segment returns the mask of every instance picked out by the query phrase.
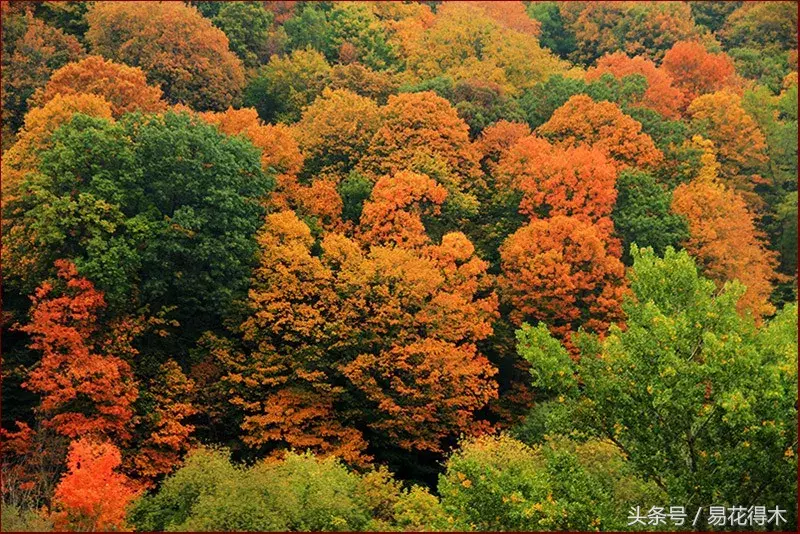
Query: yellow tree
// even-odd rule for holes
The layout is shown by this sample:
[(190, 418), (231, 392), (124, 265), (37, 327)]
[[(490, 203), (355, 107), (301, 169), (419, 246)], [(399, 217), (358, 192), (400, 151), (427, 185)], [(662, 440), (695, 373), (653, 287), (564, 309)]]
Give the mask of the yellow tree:
[(716, 149), (716, 156), (720, 164), (720, 177), (724, 182), (743, 194), (752, 209), (760, 209), (762, 201), (753, 191), (756, 185), (764, 181), (760, 174), (768, 160), (766, 138), (756, 122), (742, 107), (740, 96), (728, 91), (720, 91), (699, 97), (692, 102), (687, 110), (693, 131), (714, 142)]
[[(498, 307), (485, 262), (476, 257), (470, 241), (461, 233), (446, 234), (439, 244), (432, 244), (419, 227), (420, 235), (404, 240), (358, 242), (337, 233), (327, 233), (317, 245), (309, 228), (291, 211), (269, 215), (260, 239), (262, 252), (250, 295), (251, 315), (241, 326), (246, 350), (219, 350), (216, 357), (226, 371), (223, 380), (231, 393), (231, 401), (243, 413), (243, 440), (252, 447), (281, 450), (290, 447), (310, 448), (323, 455), (338, 455), (355, 464), (367, 461), (367, 440), (376, 452), (388, 446), (410, 452), (441, 452), (445, 440), (483, 426), (474, 424), (474, 414), (496, 395), (495, 370), (477, 349), (477, 342), (490, 336)], [(378, 206), (398, 190), (377, 185), (371, 202)], [(428, 178), (406, 173), (395, 178), (397, 183), (405, 181), (437, 188)], [(382, 233), (370, 225), (381, 222), (365, 215), (360, 234)], [(426, 199), (411, 199), (389, 211), (411, 211)], [(414, 215), (407, 214), (395, 220), (414, 220)]]
[(372, 100), (344, 89), (334, 90), (325, 89), (322, 95), (303, 111), (302, 118), (295, 128), (295, 133), (306, 160), (306, 171), (313, 175), (317, 174), (342, 176), (352, 170), (366, 151), (375, 133), (381, 125), (381, 116), (378, 105)]

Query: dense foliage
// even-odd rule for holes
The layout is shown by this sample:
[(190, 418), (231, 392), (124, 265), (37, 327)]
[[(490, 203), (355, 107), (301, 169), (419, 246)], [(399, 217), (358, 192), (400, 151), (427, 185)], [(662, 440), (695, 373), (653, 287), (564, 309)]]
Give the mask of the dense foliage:
[(616, 530), (678, 528), (668, 522), (631, 524), (630, 509), (684, 506), (689, 516), (711, 506), (780, 506), (787, 522), (767, 527), (789, 530), (797, 526), (797, 4), (792, 2), (100, 2), (1, 2), (2, 32), (2, 530), (279, 531)]

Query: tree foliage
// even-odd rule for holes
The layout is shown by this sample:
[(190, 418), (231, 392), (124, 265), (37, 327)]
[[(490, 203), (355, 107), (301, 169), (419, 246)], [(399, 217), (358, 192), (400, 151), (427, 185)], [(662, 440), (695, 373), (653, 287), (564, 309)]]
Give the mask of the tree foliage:
[(136, 497), (136, 492), (128, 479), (117, 471), (121, 462), (120, 452), (115, 446), (107, 442), (96, 442), (86, 437), (72, 442), (67, 459), (68, 471), (59, 483), (54, 496), (54, 524), (57, 529), (80, 531), (124, 531), (128, 529), (125, 518), (127, 505)]
[(122, 440), (130, 438), (130, 426), (133, 415), (132, 405), (138, 394), (127, 357), (131, 355), (131, 348), (97, 336), (97, 316), (106, 305), (101, 292), (96, 291), (91, 282), (78, 276), (74, 264), (65, 260), (56, 262), (58, 280), (43, 282), (32, 298), (31, 322), (19, 328), (31, 336), (30, 348), (42, 354), (39, 364), (32, 370), (23, 386), (39, 394), (42, 399), (38, 409), (45, 425), (60, 434), (72, 438), (95, 434)]
[(114, 2), (97, 2), (90, 7), (86, 16), (89, 26), (86, 36), (93, 52), (109, 59), (140, 68), (147, 73), (148, 82), (161, 88), (168, 101), (186, 103), (198, 109), (221, 110), (239, 101), (245, 81), (241, 62), (229, 49), (229, 41), (223, 32), (215, 27), (194, 8), (181, 3), (161, 3), (152, 5), (144, 2), (122, 4)]
[[(496, 297), (479, 295), (487, 288), (486, 264), (474, 256), (474, 249), (463, 234), (447, 234), (439, 246), (420, 239), (404, 241), (393, 247), (379, 243), (363, 245), (341, 235), (329, 234), (320, 242), (321, 254), (313, 254), (314, 240), (309, 229), (293, 212), (271, 214), (259, 239), (262, 251), (250, 298), (254, 313), (240, 326), (246, 343), (253, 348), (241, 355), (231, 349), (219, 355), (229, 370), (226, 379), (236, 393), (231, 402), (244, 412), (245, 442), (252, 446), (281, 445), (312, 448), (322, 454), (336, 454), (352, 462), (360, 462), (365, 444), (362, 434), (371, 436), (370, 443), (386, 442), (405, 450), (440, 451), (443, 439), (469, 429), (473, 413), (494, 396), (493, 369), (474, 345), (491, 334), (491, 320), (496, 312)], [(370, 225), (370, 203), (382, 202), (380, 181), (362, 215), (362, 225)], [(331, 382), (342, 384), (334, 389), (323, 386)], [(417, 424), (420, 416), (428, 420), (425, 425)], [(455, 325), (449, 322), (454, 316), (461, 318)], [(284, 416), (290, 408), (296, 416)], [(362, 399), (354, 404), (347, 398)], [(244, 389), (237, 384), (253, 384)], [(426, 382), (429, 386), (416, 392)]]
[(16, 262), (26, 269), (8, 283), (23, 289), (44, 279), (52, 270), (52, 262), (68, 252), (82, 274), (93, 281), (116, 311), (135, 297), (140, 305), (149, 305), (153, 313), (178, 305), (176, 316), (186, 333), (209, 323), (210, 318), (222, 315), (246, 290), (256, 245), (254, 237), (264, 211), (259, 202), (272, 183), (261, 171), (257, 152), (249, 142), (223, 136), (213, 127), (180, 114), (169, 113), (161, 117), (132, 116), (120, 123), (78, 115), (55, 133), (36, 173), (28, 174), (21, 187), (25, 193), (8, 205), (9, 220), (3, 230)]
[(698, 97), (702, 95), (719, 91), (727, 87), (735, 85), (735, 68), (732, 60), (724, 53), (710, 53), (703, 44), (695, 41), (682, 41), (675, 44), (663, 57), (662, 68), (673, 80), (674, 85), (684, 92), (686, 105), (690, 103)]
[[(777, 276), (775, 269), (777, 265), (776, 253), (765, 248), (762, 234), (755, 225), (754, 217), (741, 196), (715, 179), (713, 172), (710, 176), (702, 175), (688, 184), (682, 184), (674, 192), (672, 207), (675, 212), (686, 217), (689, 227), (689, 237), (683, 244), (704, 268), (708, 276), (721, 284), (730, 280), (738, 280), (748, 288), (739, 302), (740, 310), (749, 309), (757, 319), (771, 314), (776, 310), (769, 300), (773, 283)], [(713, 165), (713, 155), (706, 154), (707, 164)]]
[(581, 326), (588, 330), (603, 334), (612, 322), (621, 319), (620, 303), (624, 288), (624, 268), (618, 257), (610, 253), (605, 246), (603, 233), (594, 225), (575, 218), (558, 215), (548, 219), (531, 221), (509, 237), (500, 248), (502, 272), (500, 283), (503, 297), (512, 305), (511, 320), (518, 325), (525, 321), (543, 321), (563, 340), (568, 341), (571, 333)]
[[(792, 2), (295, 2), (67, 2), (1, 1), (2, 35), (2, 405), (0, 471), (4, 529), (441, 531), (492, 530), (624, 530), (630, 508), (686, 506), (687, 516), (710, 506), (788, 506), (796, 501), (797, 131), (797, 17)], [(770, 530), (797, 526), (793, 507), (786, 523), (763, 525)]]
[[(577, 432), (610, 440), (624, 454), (636, 472), (656, 483), (672, 500), (694, 506), (709, 502), (777, 502), (790, 501), (795, 493), (796, 447), (796, 360), (797, 354), (796, 305), (790, 305), (760, 328), (737, 312), (736, 305), (744, 290), (739, 284), (726, 284), (720, 291), (713, 282), (702, 277), (689, 254), (668, 248), (662, 260), (649, 249), (633, 248), (634, 266), (629, 276), (633, 296), (625, 301), (626, 329), (613, 326), (604, 341), (583, 340), (580, 361), (572, 367), (583, 387), (562, 390), (567, 399), (569, 414), (561, 424), (545, 431), (549, 434)], [(553, 345), (534, 344), (521, 350), (535, 370), (555, 358)]]
[(315, 174), (344, 176), (354, 169), (368, 148), (375, 133), (381, 125), (382, 119), (378, 106), (373, 100), (343, 89), (333, 91), (326, 89), (320, 97), (304, 110), (302, 117), (296, 127), (297, 137), (301, 148), (306, 158), (305, 168), (308, 173)]
[[(22, 126), (29, 105), (28, 101), (37, 89), (45, 85), (53, 72), (69, 62), (80, 59), (84, 54), (82, 46), (73, 36), (64, 34), (61, 30), (52, 27), (29, 12), (23, 13), (5, 12), (3, 18), (2, 105), (3, 135), (8, 138)], [(4, 11), (12, 9), (4, 7)]]
[(444, 509), (462, 522), (462, 527), (483, 531), (506, 530), (530, 531), (535, 530), (613, 530), (626, 528), (628, 522), (626, 514), (632, 504), (640, 499), (659, 499), (660, 491), (651, 483), (647, 483), (635, 474), (622, 452), (609, 441), (591, 440), (584, 443), (573, 443), (566, 439), (552, 439), (541, 445), (532, 447), (506, 436), (480, 438), (462, 444), (462, 448), (450, 457), (438, 486)]
[(685, 99), (683, 91), (674, 85), (671, 76), (663, 69), (657, 67), (652, 61), (640, 56), (630, 57), (623, 53), (617, 52), (598, 59), (596, 66), (587, 70), (586, 79), (590, 81), (598, 79), (603, 73), (610, 73), (620, 79), (635, 73), (644, 76), (647, 82), (647, 89), (643, 94), (640, 102), (632, 102), (632, 104), (639, 104), (650, 108), (667, 118), (672, 119), (678, 118)]
[(100, 56), (90, 56), (80, 61), (67, 64), (52, 74), (43, 90), (35, 94), (33, 100), (39, 107), (59, 95), (65, 96), (75, 94), (95, 94), (107, 100), (112, 105), (112, 114), (116, 118), (133, 111), (152, 112), (163, 111), (167, 105), (161, 100), (162, 94), (160, 88), (147, 85), (145, 74), (141, 69), (120, 64), (104, 59)]
[(613, 160), (618, 168), (629, 166), (647, 168), (659, 164), (663, 158), (663, 154), (655, 146), (650, 136), (642, 132), (641, 124), (622, 112), (618, 106), (609, 102), (595, 102), (587, 95), (577, 95), (572, 97), (562, 106), (555, 111), (549, 120), (538, 128), (537, 132), (543, 136), (567, 147), (582, 144), (588, 144), (600, 150), (608, 157)]

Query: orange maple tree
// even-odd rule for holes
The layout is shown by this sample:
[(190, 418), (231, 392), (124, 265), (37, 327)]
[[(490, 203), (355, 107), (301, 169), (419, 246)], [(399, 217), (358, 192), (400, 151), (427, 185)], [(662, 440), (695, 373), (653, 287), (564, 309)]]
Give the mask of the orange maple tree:
[(107, 60), (100, 56), (90, 56), (80, 61), (68, 64), (53, 73), (46, 86), (34, 95), (33, 102), (38, 105), (43, 105), (59, 95), (65, 96), (77, 93), (94, 94), (102, 97), (111, 104), (113, 117), (117, 118), (126, 113), (134, 111), (155, 112), (166, 110), (166, 104), (161, 98), (161, 89), (148, 85), (145, 74), (141, 69)]
[(573, 217), (556, 216), (549, 219), (534, 220), (511, 235), (500, 248), (502, 273), (499, 280), (502, 297), (513, 307), (509, 318), (517, 325), (527, 322), (544, 322), (552, 332), (570, 346), (570, 334), (582, 326), (587, 330), (603, 334), (611, 323), (623, 318), (620, 306), (625, 287), (624, 268), (618, 257), (607, 251), (604, 235), (596, 226)]
[(360, 236), (361, 242), (376, 244), (394, 244), (410, 247), (426, 244), (429, 240), (425, 232), (422, 215), (435, 215), (440, 213), (440, 207), (447, 196), (447, 191), (434, 180), (425, 175), (406, 171), (401, 171), (392, 176), (383, 177), (374, 186), (370, 200), (365, 203), (361, 217), (362, 234)]
[(777, 280), (777, 253), (766, 248), (763, 234), (758, 230), (753, 216), (742, 196), (726, 186), (717, 179), (718, 165), (708, 143), (703, 157), (703, 166), (699, 175), (689, 183), (679, 185), (673, 193), (672, 210), (685, 216), (689, 225), (689, 239), (684, 245), (703, 267), (708, 276), (719, 283), (736, 279), (748, 288), (738, 305), (740, 311), (749, 310), (757, 320), (774, 313), (775, 308), (769, 301), (773, 282)]
[(121, 464), (121, 455), (119, 449), (109, 442), (94, 440), (90, 438), (82, 438), (71, 443), (67, 459), (67, 472), (56, 487), (52, 503), (54, 524), (57, 530), (82, 531), (131, 531), (125, 521), (127, 506), (139, 495), (129, 479), (117, 471)]
[(197, 109), (211, 109), (222, 110), (238, 101), (245, 81), (242, 63), (230, 49), (226, 35), (192, 6), (178, 2), (151, 3), (147, 2), (97, 2), (90, 6), (86, 16), (89, 27), (85, 37), (93, 52), (109, 59), (143, 69), (149, 82), (160, 87), (169, 101), (186, 103)]
[(614, 164), (597, 148), (581, 145), (570, 147), (553, 146), (546, 140), (531, 135), (521, 139), (509, 149), (498, 165), (497, 172), (503, 183), (521, 191), (523, 195), (518, 210), (532, 220), (562, 215), (575, 217), (584, 222), (593, 223), (609, 237), (613, 232), (613, 224), (610, 217), (616, 201), (615, 185), (617, 174)]
[(735, 67), (732, 60), (724, 52), (716, 53), (710, 53), (702, 43), (695, 41), (681, 41), (676, 43), (664, 56), (661, 67), (673, 80), (673, 84), (684, 92), (687, 105), (696, 98), (704, 94), (711, 93), (736, 84)]
[(669, 119), (680, 119), (680, 111), (684, 106), (685, 97), (682, 90), (674, 86), (671, 76), (663, 69), (657, 67), (654, 62), (641, 56), (630, 57), (623, 52), (615, 52), (606, 55), (599, 59), (595, 67), (587, 69), (586, 76), (586, 81), (592, 81), (597, 79), (605, 73), (609, 73), (617, 78), (621, 78), (634, 74), (639, 74), (646, 78), (648, 86), (640, 102), (633, 102), (653, 109)]
[(106, 306), (102, 293), (96, 290), (90, 281), (79, 276), (73, 263), (60, 259), (56, 263), (58, 280), (43, 282), (32, 297), (31, 321), (18, 329), (31, 336), (30, 348), (42, 354), (39, 364), (32, 370), (23, 386), (39, 395), (41, 399), (38, 411), (43, 420), (43, 426), (54, 429), (57, 433), (72, 438), (89, 435), (98, 435), (121, 440), (129, 439), (134, 400), (139, 396), (129, 363), (116, 354), (105, 352), (109, 341), (102, 339), (96, 325), (97, 314)]
[(481, 166), (487, 176), (492, 177), (496, 188), (496, 168), (499, 161), (505, 154), (518, 140), (531, 134), (531, 130), (527, 124), (501, 120), (484, 129), (475, 143), (475, 148), (480, 155)]
[(646, 168), (659, 164), (663, 159), (663, 154), (654, 144), (650, 136), (642, 132), (641, 124), (621, 111), (618, 105), (607, 101), (596, 102), (586, 95), (575, 95), (553, 113), (549, 121), (539, 127), (536, 132), (556, 143), (568, 147), (586, 144), (598, 149), (614, 162), (618, 169), (629, 166)]
[[(366, 444), (360, 432), (343, 424), (336, 418), (333, 404), (339, 390), (327, 386), (319, 351), (329, 329), (328, 320), (337, 307), (336, 296), (330, 285), (332, 275), (320, 259), (310, 254), (314, 240), (309, 229), (291, 210), (269, 215), (259, 241), (261, 252), (260, 265), (254, 272), (250, 301), (256, 311), (241, 327), (244, 339), (255, 344), (255, 349), (246, 354), (220, 349), (217, 354), (221, 367), (227, 371), (224, 381), (230, 384), (236, 393), (230, 400), (245, 413), (242, 425), (244, 443), (252, 447), (270, 446), (302, 448), (309, 448), (322, 455), (336, 455), (351, 463), (361, 464), (370, 459), (363, 454)], [(280, 349), (290, 349), (289, 355)]]
[(528, 15), (524, 4), (520, 2), (508, 1), (477, 1), (468, 3), (470, 6), (479, 8), (488, 16), (507, 28), (537, 37), (540, 34), (541, 24), (538, 20), (532, 18)]

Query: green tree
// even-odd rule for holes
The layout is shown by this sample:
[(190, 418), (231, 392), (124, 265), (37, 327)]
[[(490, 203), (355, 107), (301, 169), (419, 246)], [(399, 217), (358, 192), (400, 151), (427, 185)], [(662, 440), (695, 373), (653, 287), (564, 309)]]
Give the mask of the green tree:
[(627, 265), (631, 264), (630, 245), (635, 243), (641, 247), (651, 247), (659, 254), (663, 254), (668, 246), (676, 247), (688, 237), (688, 227), (684, 218), (671, 212), (672, 195), (659, 184), (651, 174), (641, 171), (626, 169), (621, 172), (616, 183), (618, 194), (616, 204), (612, 216), (615, 228), (623, 240), (623, 260)]
[(246, 67), (256, 67), (266, 58), (269, 42), (269, 32), (275, 15), (257, 2), (244, 1), (246, 2), (231, 2), (223, 3), (212, 19), (213, 24), (221, 29), (228, 38), (231, 50), (240, 58)]
[(374, 69), (385, 69), (395, 65), (398, 61), (397, 52), (387, 39), (387, 32), (369, 4), (356, 2), (344, 3), (310, 3), (306, 4), (298, 14), (286, 21), (285, 26), (290, 46), (295, 49), (301, 49), (310, 46), (323, 53), (329, 62), (334, 62), (340, 59), (347, 62), (357, 60)]
[(568, 77), (558, 74), (549, 77), (546, 81), (539, 83), (523, 93), (519, 100), (519, 104), (526, 119), (533, 130), (548, 121), (555, 111), (568, 101), (573, 95), (584, 94), (588, 95), (597, 102), (608, 101), (616, 103), (625, 108), (627, 104), (639, 100), (647, 89), (647, 81), (643, 76), (635, 74), (618, 79), (609, 73), (605, 73), (596, 80), (586, 83), (583, 79)]
[(385, 468), (358, 473), (350, 471), (334, 458), (321, 460), (308, 453), (287, 453), (283, 459), (272, 458), (260, 461), (250, 468), (231, 464), (228, 451), (200, 448), (190, 453), (184, 466), (166, 479), (157, 492), (140, 498), (132, 507), (129, 518), (139, 531), (341, 531), (415, 529), (436, 527), (443, 530), (448, 523), (437, 499), (421, 487), (403, 488)]
[(51, 148), (42, 154), (38, 172), (28, 174), (20, 187), (25, 193), (8, 202), (3, 238), (10, 257), (28, 267), (25, 276), (5, 280), (9, 289), (25, 294), (50, 275), (55, 259), (72, 258), (81, 273), (105, 293), (110, 309), (119, 312), (129, 306), (149, 306), (152, 313), (177, 307), (171, 317), (181, 322), (181, 337), (190, 338), (200, 329), (217, 327), (237, 299), (245, 297), (257, 247), (254, 236), (265, 214), (260, 201), (272, 186), (272, 179), (262, 174), (259, 151), (242, 138), (228, 138), (205, 122), (170, 112), (163, 116), (128, 115), (119, 124), (79, 114), (53, 134)]
[[(700, 276), (691, 256), (668, 247), (662, 260), (650, 249), (631, 248), (634, 265), (630, 273), (632, 294), (623, 305), (627, 316), (626, 328), (612, 327), (604, 341), (585, 335), (577, 344), (582, 347), (580, 361), (571, 365), (582, 388), (561, 388), (572, 408), (569, 424), (561, 429), (546, 429), (547, 433), (575, 430), (612, 441), (637, 472), (663, 489), (671, 501), (689, 506), (777, 504), (790, 510), (790, 529), (796, 521), (797, 417), (797, 305), (789, 305), (759, 330), (750, 317), (742, 318), (735, 308), (744, 288), (734, 281), (718, 291), (714, 283)], [(520, 354), (530, 362), (535, 376), (546, 376), (553, 360), (568, 363), (560, 346), (543, 342), (521, 345)], [(558, 380), (550, 385), (559, 390)], [(540, 341), (547, 334), (541, 328)]]
[(540, 42), (542, 46), (551, 50), (562, 58), (566, 59), (572, 55), (576, 50), (576, 37), (574, 32), (567, 28), (560, 12), (558, 2), (547, 1), (545, 2), (529, 2), (526, 7), (527, 12), (531, 18), (538, 20), (541, 24), (541, 31)]
[(730, 14), (741, 6), (743, 2), (739, 1), (720, 2), (704, 0), (690, 2), (692, 16), (697, 24), (704, 26), (713, 32), (720, 30), (726, 22), (727, 18)]
[(458, 527), (486, 531), (611, 530), (625, 529), (629, 507), (642, 501), (659, 501), (660, 493), (657, 487), (638, 478), (621, 452), (610, 441), (592, 440), (581, 443), (564, 438), (556, 438), (532, 447), (507, 436), (481, 438), (465, 442), (448, 460), (445, 473), (440, 476), (438, 487), (444, 509), (455, 518)]
[(746, 2), (728, 17), (725, 24), (718, 33), (723, 44), (730, 48), (748, 47), (765, 51), (770, 49), (775, 50), (789, 50), (797, 48), (797, 33), (798, 23), (796, 6), (790, 3), (776, 2), (760, 2), (756, 3)]

